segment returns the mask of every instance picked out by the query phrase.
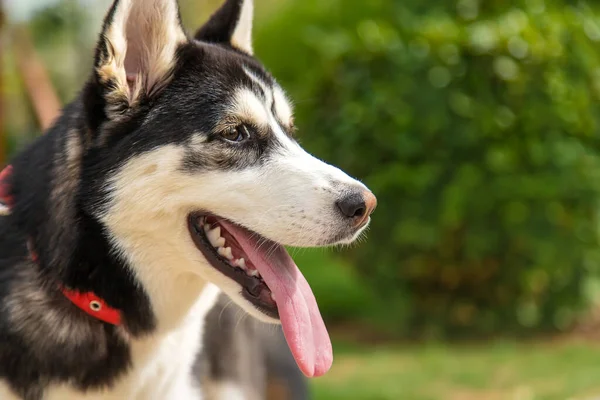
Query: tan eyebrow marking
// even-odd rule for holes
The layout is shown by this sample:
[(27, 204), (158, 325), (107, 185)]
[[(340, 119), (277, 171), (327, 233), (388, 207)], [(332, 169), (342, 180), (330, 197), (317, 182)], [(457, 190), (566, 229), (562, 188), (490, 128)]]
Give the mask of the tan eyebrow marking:
[(239, 88), (235, 93), (232, 101), (226, 114), (230, 117), (224, 119), (218, 124), (217, 129), (224, 129), (240, 122), (252, 123), (257, 126), (262, 127), (268, 126), (270, 118), (268, 112), (265, 107), (263, 101), (260, 100), (254, 92), (247, 88)]

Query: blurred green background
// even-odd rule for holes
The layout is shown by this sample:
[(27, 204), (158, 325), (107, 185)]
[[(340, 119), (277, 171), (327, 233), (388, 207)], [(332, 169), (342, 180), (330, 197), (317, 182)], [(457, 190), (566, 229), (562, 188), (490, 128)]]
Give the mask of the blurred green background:
[[(600, 399), (600, 311), (600, 252), (599, 239), (600, 169), (600, 4), (593, 1), (503, 0), (256, 0), (255, 52), (287, 90), (295, 103), (300, 142), (310, 151), (364, 181), (380, 200), (367, 239), (347, 250), (291, 250), (313, 288), (334, 339), (336, 360), (330, 374), (312, 382), (316, 399)], [(15, 55), (13, 27), (26, 25), (62, 102), (70, 101), (89, 72), (93, 45), (108, 0), (14, 1), (7, 3), (9, 29), (4, 30), (3, 72), (6, 109), (4, 127), (11, 152), (40, 134)], [(197, 27), (221, 1), (180, 0), (184, 21), (190, 30)]]

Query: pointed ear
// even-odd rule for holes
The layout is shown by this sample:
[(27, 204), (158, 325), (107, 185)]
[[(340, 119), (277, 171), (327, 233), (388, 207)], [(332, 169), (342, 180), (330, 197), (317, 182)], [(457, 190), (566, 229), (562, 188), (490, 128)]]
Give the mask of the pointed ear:
[(226, 0), (219, 10), (216, 11), (205, 25), (199, 29), (195, 36), (197, 40), (213, 43), (227, 44), (250, 55), (253, 55), (252, 42), (253, 0)]
[(178, 47), (188, 41), (181, 25), (177, 0), (115, 0), (106, 17), (96, 52), (95, 65), (95, 72), (98, 82), (105, 88), (104, 93), (109, 107), (121, 109), (132, 106), (142, 94), (151, 96), (158, 92), (170, 79), (175, 62)]

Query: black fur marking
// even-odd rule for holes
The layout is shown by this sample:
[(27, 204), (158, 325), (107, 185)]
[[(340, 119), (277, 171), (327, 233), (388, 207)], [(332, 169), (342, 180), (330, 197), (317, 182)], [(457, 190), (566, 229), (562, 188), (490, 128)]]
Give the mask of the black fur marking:
[(220, 9), (215, 12), (210, 18), (208, 22), (194, 35), (196, 39), (205, 42), (226, 45), (230, 45), (231, 39), (239, 20), (244, 0), (227, 0)]

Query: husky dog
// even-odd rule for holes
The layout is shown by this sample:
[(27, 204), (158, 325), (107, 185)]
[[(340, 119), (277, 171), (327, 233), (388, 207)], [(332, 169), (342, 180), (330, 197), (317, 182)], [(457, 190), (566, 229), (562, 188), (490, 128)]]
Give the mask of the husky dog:
[(203, 397), (192, 372), (206, 315), (222, 292), (254, 318), (281, 325), (290, 349), (301, 371), (308, 377), (323, 375), (332, 365), (332, 347), (312, 291), (283, 246), (327, 246), (352, 242), (366, 229), (377, 199), (363, 184), (305, 152), (294, 139), (292, 109), (283, 90), (253, 56), (251, 33), (253, 6), (251, 0), (228, 0), (192, 38), (182, 29), (176, 0), (115, 0), (105, 19), (96, 50), (92, 74), (78, 97), (67, 107), (52, 128), (13, 160), (10, 174), (0, 190), (12, 213), (0, 217), (0, 400), (197, 399)]

